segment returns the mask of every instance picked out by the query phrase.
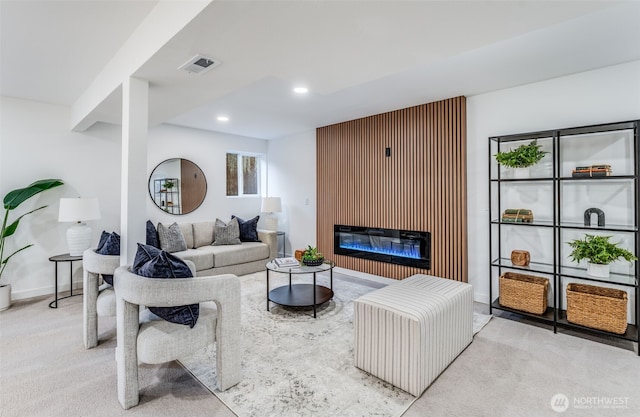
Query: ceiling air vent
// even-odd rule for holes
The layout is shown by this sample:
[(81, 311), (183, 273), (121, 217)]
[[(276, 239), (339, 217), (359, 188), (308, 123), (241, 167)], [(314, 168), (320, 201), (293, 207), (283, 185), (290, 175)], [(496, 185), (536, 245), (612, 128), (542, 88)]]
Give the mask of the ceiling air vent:
[(201, 75), (209, 71), (215, 67), (221, 64), (221, 62), (217, 60), (200, 55), (196, 55), (178, 68), (193, 74)]

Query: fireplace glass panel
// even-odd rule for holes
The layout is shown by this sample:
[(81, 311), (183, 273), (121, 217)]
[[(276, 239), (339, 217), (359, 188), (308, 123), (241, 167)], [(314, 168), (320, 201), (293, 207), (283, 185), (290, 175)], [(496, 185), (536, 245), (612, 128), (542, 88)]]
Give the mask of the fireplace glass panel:
[(368, 259), (377, 261), (410, 266), (426, 269), (430, 269), (430, 232), (414, 231), (339, 225), (334, 225), (334, 250), (336, 254)]

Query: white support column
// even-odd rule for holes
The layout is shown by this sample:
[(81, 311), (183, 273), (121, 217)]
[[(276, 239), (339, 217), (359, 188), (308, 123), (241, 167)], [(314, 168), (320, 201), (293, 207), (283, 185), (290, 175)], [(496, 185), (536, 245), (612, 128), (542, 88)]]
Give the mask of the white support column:
[(148, 197), (147, 183), (148, 101), (149, 83), (145, 80), (130, 77), (123, 82), (122, 89), (123, 102), (122, 129), (121, 214), (121, 265), (133, 263), (138, 242), (145, 243), (146, 201)]

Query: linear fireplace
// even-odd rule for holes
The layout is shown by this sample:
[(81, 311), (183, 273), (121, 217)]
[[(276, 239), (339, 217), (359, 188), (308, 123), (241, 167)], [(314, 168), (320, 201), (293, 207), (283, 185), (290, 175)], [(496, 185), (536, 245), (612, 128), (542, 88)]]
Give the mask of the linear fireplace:
[(403, 230), (339, 225), (334, 225), (334, 253), (337, 254), (414, 267), (425, 269), (430, 269), (430, 251), (431, 241), (429, 232)]

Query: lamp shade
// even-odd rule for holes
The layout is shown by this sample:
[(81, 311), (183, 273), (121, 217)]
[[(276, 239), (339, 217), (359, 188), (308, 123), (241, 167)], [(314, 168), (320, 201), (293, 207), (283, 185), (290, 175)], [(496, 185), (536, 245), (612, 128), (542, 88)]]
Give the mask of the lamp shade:
[(100, 218), (100, 211), (97, 198), (61, 198), (60, 201), (58, 222), (77, 222), (98, 219)]
[(280, 197), (264, 197), (262, 200), (261, 211), (266, 213), (270, 213), (281, 212), (282, 210), (281, 200)]

